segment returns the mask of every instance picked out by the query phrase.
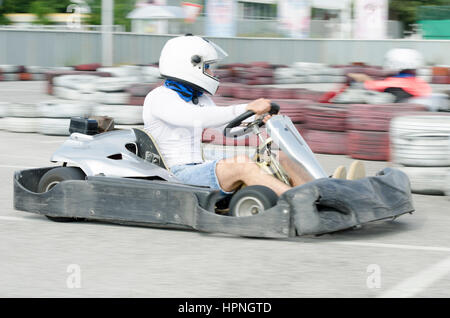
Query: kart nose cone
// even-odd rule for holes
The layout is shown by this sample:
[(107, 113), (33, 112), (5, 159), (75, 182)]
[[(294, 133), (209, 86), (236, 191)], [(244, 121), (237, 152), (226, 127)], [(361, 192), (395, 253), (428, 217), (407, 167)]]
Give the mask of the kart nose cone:
[(327, 175), (311, 150), (303, 138), (293, 124), (289, 117), (282, 115), (278, 115), (272, 117), (266, 124), (267, 133), (270, 135), (273, 140), (286, 155), (295, 163), (303, 167), (310, 175), (313, 179), (327, 178)]

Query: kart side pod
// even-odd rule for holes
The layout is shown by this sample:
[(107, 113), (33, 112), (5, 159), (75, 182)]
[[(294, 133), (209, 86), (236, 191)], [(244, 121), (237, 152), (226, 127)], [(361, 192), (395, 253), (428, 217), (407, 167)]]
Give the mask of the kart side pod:
[(37, 186), (42, 176), (53, 167), (18, 171), (14, 174), (14, 207), (18, 210), (49, 216), (98, 220), (115, 223), (154, 227), (190, 229), (206, 232), (214, 232), (253, 237), (284, 238), (300, 235), (322, 234), (347, 229), (373, 221), (395, 218), (403, 214), (414, 211), (408, 177), (398, 169), (385, 168), (375, 176), (354, 181), (324, 178), (310, 182), (302, 186), (293, 188), (282, 195), (275, 206), (256, 215), (245, 217), (235, 217), (219, 215), (213, 212), (210, 204), (219, 193), (211, 189), (161, 181), (96, 176), (81, 180), (62, 181), (46, 193), (37, 193)]

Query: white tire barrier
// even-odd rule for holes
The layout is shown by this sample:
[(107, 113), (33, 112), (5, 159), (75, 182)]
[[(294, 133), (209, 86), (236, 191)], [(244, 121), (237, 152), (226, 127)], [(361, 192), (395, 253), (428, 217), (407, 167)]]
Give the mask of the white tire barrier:
[(46, 81), (47, 79), (47, 75), (44, 73), (32, 73), (31, 77), (33, 81)]
[(142, 113), (143, 109), (143, 106), (127, 105), (104, 105), (100, 104), (93, 107), (93, 116), (108, 116), (113, 118), (115, 124), (122, 125), (136, 125), (143, 124), (143, 117)]
[(432, 81), (432, 76), (420, 75), (417, 77), (420, 78), (425, 81), (429, 83), (433, 82)]
[(142, 67), (137, 65), (123, 65), (118, 68), (124, 71), (122, 72), (127, 75), (124, 77), (138, 77), (142, 75)]
[(40, 118), (38, 119), (37, 128), (37, 132), (47, 135), (55, 135), (66, 136), (70, 135), (69, 131), (70, 123), (70, 119), (62, 118)]
[(93, 100), (97, 102), (97, 103), (113, 105), (124, 105), (128, 104), (129, 98), (129, 94), (124, 92), (113, 92), (109, 93), (101, 92), (96, 92), (94, 95)]
[(6, 117), (8, 116), (9, 108), (10, 103), (4, 102), (0, 102), (0, 118), (2, 117)]
[(286, 68), (278, 68), (274, 71), (274, 75), (275, 79), (280, 79), (292, 77), (296, 78), (296, 72), (294, 69), (284, 67)]
[(18, 73), (3, 73), (2, 76), (4, 81), (20, 81), (20, 74)]
[(102, 67), (97, 69), (97, 72), (106, 72), (111, 74), (112, 76), (117, 77), (124, 77), (135, 76), (137, 75), (134, 69), (129, 68), (125, 67)]
[(431, 78), (432, 74), (432, 69), (430, 68), (421, 68), (417, 70), (417, 75), (420, 76), (430, 76)]
[(450, 196), (450, 173), (447, 173), (447, 176), (446, 181), (444, 185), (444, 194), (448, 196)]
[(125, 78), (103, 77), (105, 78), (100, 78), (95, 81), (95, 86), (97, 91), (106, 92), (121, 92), (128, 88), (129, 87), (134, 83), (138, 83), (140, 78), (136, 77), (123, 77)]
[(350, 88), (339, 94), (331, 100), (332, 103), (347, 104), (389, 104), (395, 102), (395, 97), (393, 94), (373, 91), (356, 88)]
[(0, 65), (0, 71), (4, 73), (18, 73), (20, 70), (20, 66), (16, 65)]
[(415, 133), (413, 134), (407, 134), (391, 138), (391, 156), (393, 162), (407, 166), (426, 167), (450, 167), (450, 134), (438, 134), (434, 133), (428, 134), (421, 134)]
[(285, 77), (287, 78), (277, 79), (275, 80), (275, 84), (295, 84), (302, 83), (301, 78), (299, 77), (293, 77), (289, 78)]
[(424, 194), (443, 194), (448, 191), (449, 187), (447, 183), (450, 179), (450, 168), (422, 167), (395, 167), (407, 174), (410, 180), (411, 184), (411, 190), (413, 193)]
[(29, 118), (11, 117), (7, 117), (2, 120), (3, 129), (8, 131), (15, 132), (32, 133), (37, 132), (39, 120), (41, 119), (37, 118)]
[(63, 87), (54, 87), (53, 90), (53, 95), (56, 97), (63, 99), (78, 101), (95, 101), (96, 97), (95, 93), (89, 93)]
[(366, 104), (376, 104), (374, 105), (387, 104), (394, 103), (395, 101), (395, 95), (388, 93), (372, 91), (367, 90), (365, 94), (365, 100)]
[(280, 84), (303, 83), (341, 83), (346, 81), (345, 73), (344, 69), (328, 67), (323, 64), (315, 63), (296, 62), (292, 67), (287, 67), (277, 68), (274, 72), (274, 77), (275, 83)]
[(410, 98), (407, 103), (411, 103), (425, 105), (428, 109), (430, 111), (450, 111), (450, 103), (448, 95), (443, 93), (434, 93), (427, 97), (420, 97)]
[(124, 105), (128, 104), (129, 98), (129, 94), (124, 92), (113, 92), (109, 93), (101, 92), (96, 92), (94, 95), (93, 100), (98, 103), (112, 105)]
[(412, 133), (431, 133), (446, 134), (450, 134), (450, 115), (413, 115), (411, 116), (400, 116), (395, 118), (391, 120), (390, 128), (390, 132), (391, 138), (402, 135)]
[(26, 66), (26, 71), (27, 73), (36, 74), (42, 74), (48, 71), (51, 71), (51, 68), (44, 67), (38, 66)]
[(37, 107), (40, 117), (51, 118), (63, 118), (80, 117), (78, 116), (86, 117), (90, 116), (94, 104), (90, 102), (77, 101), (57, 100), (51, 100), (38, 103)]
[(38, 114), (37, 106), (34, 104), (17, 103), (13, 103), (8, 106), (8, 110), (7, 117), (26, 117), (28, 118), (39, 117), (39, 112)]
[(297, 75), (302, 76), (307, 75), (311, 75), (324, 74), (324, 69), (326, 68), (325, 64), (317, 63), (297, 62), (293, 64), (294, 71), (295, 70)]
[(52, 71), (72, 71), (75, 69), (72, 67), (50, 67), (49, 69)]
[(64, 75), (62, 76), (58, 76), (53, 79), (53, 85), (57, 87), (62, 87), (78, 91), (82, 93), (92, 93), (96, 91), (95, 83), (97, 79), (98, 81), (98, 76), (92, 75)]
[(80, 93), (76, 90), (63, 87), (55, 86), (53, 88), (53, 95), (56, 97), (63, 99), (74, 100), (78, 100), (81, 98)]
[(161, 75), (158, 67), (146, 66), (145, 66), (141, 68), (142, 75), (156, 78), (157, 79), (161, 78)]

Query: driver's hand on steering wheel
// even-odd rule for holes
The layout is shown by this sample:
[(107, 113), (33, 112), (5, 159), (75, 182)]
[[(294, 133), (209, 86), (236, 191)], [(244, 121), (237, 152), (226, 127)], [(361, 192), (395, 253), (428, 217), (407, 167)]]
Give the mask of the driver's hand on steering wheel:
[(271, 101), (268, 99), (261, 98), (251, 102), (248, 104), (246, 109), (249, 110), (253, 111), (256, 115), (262, 115), (269, 112), (271, 108)]

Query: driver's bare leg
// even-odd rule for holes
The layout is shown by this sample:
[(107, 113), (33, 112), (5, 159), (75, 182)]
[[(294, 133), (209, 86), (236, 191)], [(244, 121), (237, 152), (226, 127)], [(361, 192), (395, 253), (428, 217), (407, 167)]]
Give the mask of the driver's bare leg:
[(294, 163), (283, 151), (279, 151), (278, 156), (279, 154), (279, 161), (282, 167), (290, 178), (291, 184), (293, 187), (301, 185), (311, 181), (313, 181), (313, 179), (309, 173), (308, 173), (297, 164)]
[(226, 191), (235, 191), (243, 182), (247, 185), (261, 185), (266, 186), (273, 190), (278, 195), (279, 195), (292, 188), (279, 180), (263, 171), (260, 167), (247, 156), (243, 155), (244, 156), (238, 156), (231, 158), (223, 159), (218, 162), (216, 168), (216, 174), (221, 187)]

